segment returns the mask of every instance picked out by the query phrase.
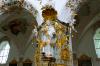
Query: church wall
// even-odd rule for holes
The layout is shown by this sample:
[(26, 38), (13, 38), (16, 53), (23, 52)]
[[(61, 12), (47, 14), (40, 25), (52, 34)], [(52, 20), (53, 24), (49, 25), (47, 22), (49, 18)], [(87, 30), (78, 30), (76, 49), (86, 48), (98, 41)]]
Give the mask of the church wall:
[(10, 51), (8, 57), (7, 63), (5, 64), (0, 64), (0, 66), (9, 66), (9, 64), (13, 59), (17, 59), (15, 60), (18, 61), (19, 54), (15, 46), (13, 45), (14, 44), (10, 45)]
[(32, 62), (32, 66), (34, 66), (34, 55), (35, 51), (34, 53), (35, 48), (31, 45), (33, 44), (30, 44), (29, 47), (28, 47), (26, 52), (24, 56), (24, 61), (26, 59), (30, 59)]
[(91, 57), (92, 62), (93, 66), (100, 66), (100, 61), (97, 61), (96, 58), (96, 54), (93, 40), (93, 35), (94, 33), (93, 28), (90, 28), (82, 38), (82, 40), (80, 42), (79, 46), (77, 50), (77, 54), (78, 58), (82, 55), (84, 54), (90, 57)]
[(22, 64), (26, 59), (30, 59), (32, 62), (33, 63), (32, 66), (34, 66), (34, 61), (33, 56), (34, 58), (33, 53), (34, 55), (34, 49), (32, 45), (33, 44), (29, 45), (29, 47), (25, 50), (27, 50), (23, 56), (22, 59), (23, 57), (23, 61), (19, 61), (20, 57), (20, 54), (17, 49), (14, 48), (17, 48), (13, 45), (11, 45), (11, 48), (9, 53), (8, 60), (6, 64), (0, 64), (0, 66), (9, 66), (9, 63), (14, 59), (16, 59), (17, 63), (18, 61), (18, 66), (24, 66)]

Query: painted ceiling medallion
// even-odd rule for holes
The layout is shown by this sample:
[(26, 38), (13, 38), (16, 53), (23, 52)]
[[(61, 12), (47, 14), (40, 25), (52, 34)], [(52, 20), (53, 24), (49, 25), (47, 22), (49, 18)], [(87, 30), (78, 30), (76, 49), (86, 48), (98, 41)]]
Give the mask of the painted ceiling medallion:
[(15, 20), (11, 22), (10, 21), (9, 27), (12, 33), (16, 35), (20, 33), (21, 31), (21, 33), (25, 33), (27, 28), (26, 25), (27, 25), (25, 21), (25, 23), (20, 21), (21, 20)]
[(44, 21), (51, 20), (55, 20), (57, 17), (57, 12), (52, 6), (46, 5), (46, 7), (41, 8), (43, 9), (42, 14), (42, 15), (44, 19)]
[[(12, 34), (17, 35), (21, 32), (22, 33), (24, 34), (26, 32), (27, 28), (27, 23), (22, 21), (23, 20), (14, 19), (16, 20), (14, 20), (10, 22), (6, 25), (5, 25), (1, 28), (5, 31), (6, 31), (10, 30)], [(25, 20), (24, 19), (24, 21), (25, 21)]]

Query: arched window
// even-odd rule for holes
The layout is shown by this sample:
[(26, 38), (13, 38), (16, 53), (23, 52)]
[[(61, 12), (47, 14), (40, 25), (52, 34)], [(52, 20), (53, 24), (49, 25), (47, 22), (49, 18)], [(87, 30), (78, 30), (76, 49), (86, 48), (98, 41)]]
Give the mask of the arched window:
[(9, 42), (7, 41), (2, 41), (0, 44), (0, 64), (5, 64), (8, 58), (10, 47)]
[(94, 37), (94, 41), (96, 53), (98, 58), (100, 58), (100, 28), (98, 28), (95, 33)]

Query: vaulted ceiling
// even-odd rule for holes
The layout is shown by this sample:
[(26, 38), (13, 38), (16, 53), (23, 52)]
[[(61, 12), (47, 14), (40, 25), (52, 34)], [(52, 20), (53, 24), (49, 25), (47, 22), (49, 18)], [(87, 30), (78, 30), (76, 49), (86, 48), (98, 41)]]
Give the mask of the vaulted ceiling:
[(37, 27), (37, 23), (35, 17), (31, 14), (25, 9), (24, 8), (21, 12), (19, 9), (20, 13), (16, 11), (9, 13), (5, 13), (0, 16), (0, 33), (1, 31), (0, 35), (0, 39), (3, 39), (1, 38), (5, 36), (7, 37), (11, 40), (11, 44), (12, 43), (17, 47), (19, 52), (22, 53), (23, 53), (28, 46), (32, 38), (31, 35), (32, 37), (32, 30), (33, 30), (36, 25)]

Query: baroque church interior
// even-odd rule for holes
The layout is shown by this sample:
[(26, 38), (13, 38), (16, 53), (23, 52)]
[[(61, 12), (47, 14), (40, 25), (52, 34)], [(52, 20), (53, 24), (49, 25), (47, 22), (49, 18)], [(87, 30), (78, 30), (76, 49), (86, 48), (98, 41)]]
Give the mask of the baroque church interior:
[(100, 0), (0, 0), (0, 66), (100, 66)]

